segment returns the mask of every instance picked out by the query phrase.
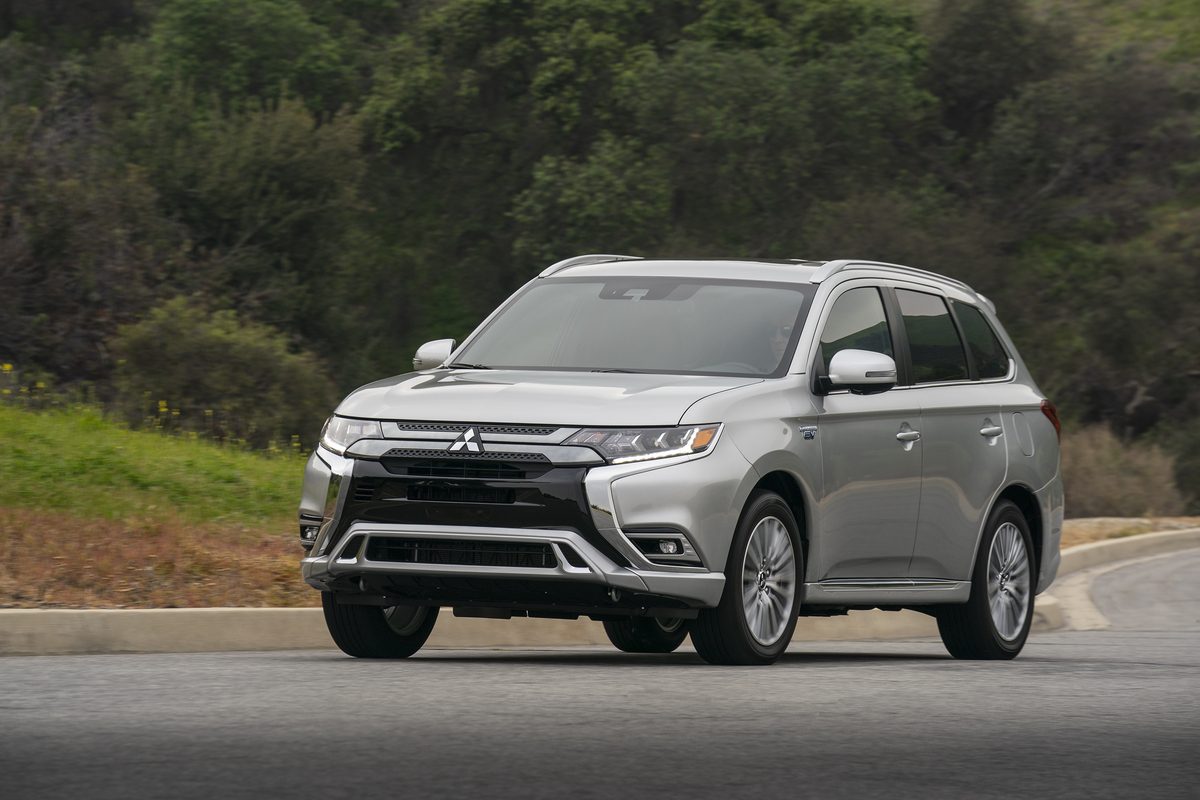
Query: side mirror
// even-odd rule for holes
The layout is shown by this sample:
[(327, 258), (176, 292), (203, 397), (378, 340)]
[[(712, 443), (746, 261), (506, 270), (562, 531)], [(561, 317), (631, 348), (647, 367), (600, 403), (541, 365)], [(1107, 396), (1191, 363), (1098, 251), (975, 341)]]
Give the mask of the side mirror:
[(447, 360), (454, 349), (457, 340), (451, 339), (441, 339), (425, 343), (418, 348), (413, 359), (414, 370), (422, 370), (431, 369), (441, 365)]
[(831, 387), (848, 389), (853, 392), (863, 394), (883, 392), (895, 385), (897, 372), (895, 362), (890, 356), (877, 352), (852, 349), (840, 350), (832, 357), (828, 366), (828, 379)]

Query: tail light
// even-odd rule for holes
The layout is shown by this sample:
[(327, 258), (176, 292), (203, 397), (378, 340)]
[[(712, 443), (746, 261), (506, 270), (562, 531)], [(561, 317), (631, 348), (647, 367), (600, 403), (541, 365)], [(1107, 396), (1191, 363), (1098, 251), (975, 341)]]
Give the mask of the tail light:
[(1062, 426), (1058, 414), (1056, 406), (1050, 400), (1043, 399), (1040, 406), (1042, 412), (1052, 424), (1056, 432), (1057, 437), (1061, 442), (1061, 430)]

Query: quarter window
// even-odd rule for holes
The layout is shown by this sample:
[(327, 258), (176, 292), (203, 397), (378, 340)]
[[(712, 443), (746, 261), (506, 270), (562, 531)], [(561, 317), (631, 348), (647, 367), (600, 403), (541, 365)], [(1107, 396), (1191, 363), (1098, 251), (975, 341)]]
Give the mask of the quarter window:
[(896, 292), (910, 349), (914, 384), (966, 380), (969, 376), (965, 353), (954, 323), (944, 300), (939, 296), (897, 288)]
[(962, 329), (966, 343), (972, 355), (979, 379), (1000, 378), (1006, 376), (1009, 370), (1009, 357), (992, 328), (977, 308), (952, 300), (955, 314)]
[(872, 351), (894, 357), (891, 338), (879, 290), (870, 286), (850, 290), (838, 297), (831, 310), (823, 331), (820, 344), (822, 359), (827, 368), (834, 354), (845, 349), (854, 349)]

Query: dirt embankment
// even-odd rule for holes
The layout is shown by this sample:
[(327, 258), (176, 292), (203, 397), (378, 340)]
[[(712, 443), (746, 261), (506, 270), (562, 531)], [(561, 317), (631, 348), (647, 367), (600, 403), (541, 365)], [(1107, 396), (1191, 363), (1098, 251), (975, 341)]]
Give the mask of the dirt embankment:
[(85, 519), (66, 514), (15, 508), (0, 508), (0, 607), (49, 607), (146, 608), (229, 606), (309, 606), (319, 603), (319, 594), (301, 581), (298, 563), (302, 553), (287, 521), (258, 528), (229, 524), (199, 525), (182, 521)]

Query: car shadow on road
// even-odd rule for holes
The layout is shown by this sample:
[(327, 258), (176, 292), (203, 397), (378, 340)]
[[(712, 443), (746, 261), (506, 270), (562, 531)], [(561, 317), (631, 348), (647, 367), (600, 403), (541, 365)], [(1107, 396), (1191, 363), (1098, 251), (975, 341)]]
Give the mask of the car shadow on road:
[[(693, 652), (682, 652), (670, 654), (633, 654), (582, 649), (577, 652), (558, 650), (429, 650), (403, 661), (418, 667), (423, 664), (509, 664), (590, 667), (638, 667), (659, 666), (712, 668)], [(826, 664), (868, 663), (872, 662), (887, 663), (949, 660), (949, 655), (929, 652), (787, 652), (775, 664), (776, 668), (783, 666), (801, 667)], [(311, 652), (300, 658), (307, 660), (326, 662), (343, 658), (347, 663), (374, 664), (379, 660), (354, 660), (335, 652)]]

